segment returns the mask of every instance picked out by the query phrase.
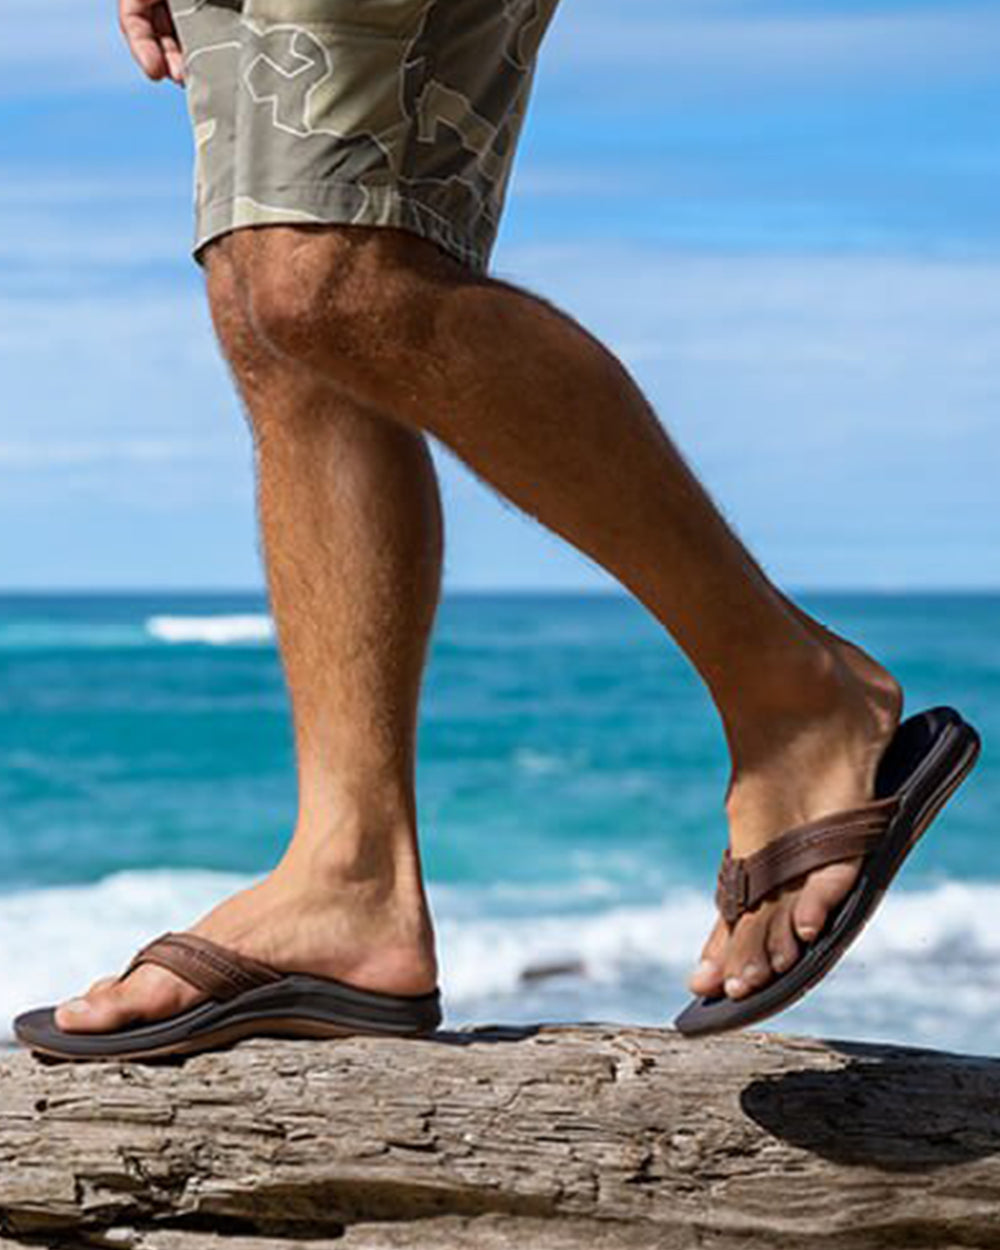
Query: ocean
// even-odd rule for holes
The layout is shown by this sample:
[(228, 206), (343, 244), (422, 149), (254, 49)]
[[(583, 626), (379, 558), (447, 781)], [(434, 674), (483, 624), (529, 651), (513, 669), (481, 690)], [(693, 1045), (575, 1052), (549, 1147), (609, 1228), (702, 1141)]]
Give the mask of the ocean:
[[(622, 596), (466, 595), (447, 596), (440, 613), (424, 695), (419, 771), (423, 850), (439, 937), (449, 1023), (581, 1020), (666, 1024), (687, 999), (684, 980), (711, 923), (713, 878), (726, 835), (721, 800), (728, 769), (723, 740), (706, 694), (670, 642), (634, 603)], [(0, 596), (0, 1040), (10, 1041), (9, 1018), (24, 1008), (58, 999), (119, 968), (140, 944), (167, 928), (183, 928), (226, 893), (267, 870), (280, 851), (295, 814), (290, 728), (284, 687), (263, 599), (255, 594)], [(1000, 1052), (1000, 775), (992, 744), (1000, 740), (1000, 595), (804, 595), (807, 608), (875, 653), (903, 680), (910, 709), (952, 702), (981, 730), (986, 746), (978, 771), (919, 846), (873, 925), (824, 986), (767, 1027), (783, 1031), (918, 1044), (989, 1054)]]

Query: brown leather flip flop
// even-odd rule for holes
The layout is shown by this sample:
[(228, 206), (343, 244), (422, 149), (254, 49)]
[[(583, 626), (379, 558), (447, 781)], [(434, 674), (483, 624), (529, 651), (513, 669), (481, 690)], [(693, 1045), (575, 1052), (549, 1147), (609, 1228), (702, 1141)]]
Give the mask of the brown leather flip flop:
[(822, 866), (858, 858), (864, 860), (856, 884), (828, 920), (822, 934), (806, 948), (795, 965), (755, 993), (738, 1000), (723, 996), (693, 1000), (675, 1020), (676, 1029), (689, 1037), (732, 1031), (761, 1021), (794, 1004), (832, 969), (868, 923), (908, 854), (973, 767), (980, 752), (980, 736), (951, 708), (934, 708), (903, 721), (879, 764), (873, 802), (792, 829), (760, 852), (738, 860), (727, 851), (720, 873), (717, 900), (722, 917), (731, 925), (774, 892)]
[(439, 991), (413, 996), (400, 996), (359, 989), (332, 979), (302, 974), (286, 974), (194, 934), (169, 932), (151, 942), (135, 956), (119, 980), (143, 964), (157, 964), (209, 995), (209, 999), (163, 1021), (138, 1023), (107, 1033), (65, 1032), (55, 1023), (55, 1008), (38, 1009), (21, 1015), (13, 1022), (17, 1039), (39, 1055), (66, 1060), (138, 1060), (190, 1054), (225, 1046), (243, 1038), (258, 1036), (325, 1038), (357, 1034), (379, 1034), (399, 1037), (428, 1035), (438, 1028), (442, 1018)]

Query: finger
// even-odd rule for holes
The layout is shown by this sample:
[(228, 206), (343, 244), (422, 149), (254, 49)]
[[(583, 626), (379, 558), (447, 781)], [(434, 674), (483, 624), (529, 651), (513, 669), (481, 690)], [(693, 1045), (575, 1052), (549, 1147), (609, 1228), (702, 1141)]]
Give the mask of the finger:
[(147, 77), (156, 82), (162, 79), (169, 73), (169, 67), (160, 42), (153, 36), (132, 30), (125, 33), (132, 56)]
[(181, 85), (184, 80), (184, 57), (177, 31), (168, 6), (164, 3), (160, 3), (152, 11), (153, 28), (159, 40), (171, 79)]
[(161, 42), (171, 79), (179, 85), (183, 85), (185, 78), (185, 67), (183, 53), (175, 40), (164, 38)]
[(168, 72), (168, 64), (157, 32), (153, 23), (153, 10), (148, 0), (122, 0), (120, 11), (120, 26), (134, 60), (151, 80), (161, 80)]

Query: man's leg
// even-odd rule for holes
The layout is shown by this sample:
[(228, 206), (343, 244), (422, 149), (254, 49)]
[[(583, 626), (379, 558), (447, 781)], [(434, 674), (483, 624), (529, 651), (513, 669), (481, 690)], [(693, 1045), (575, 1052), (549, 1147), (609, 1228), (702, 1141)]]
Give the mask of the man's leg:
[[(474, 276), (431, 244), (401, 231), (275, 226), (241, 233), (234, 241), (233, 260), (246, 284), (252, 323), (285, 359), (331, 382), (357, 401), (437, 437), (494, 488), (610, 571), (646, 605), (686, 653), (704, 680), (721, 715), (732, 757), (732, 777), (726, 799), (731, 845), (738, 856), (757, 850), (793, 825), (871, 799), (876, 767), (901, 715), (901, 691), (891, 675), (861, 651), (828, 633), (781, 595), (742, 546), (679, 455), (633, 381), (609, 352), (571, 320), (542, 301), (505, 284)], [(735, 998), (750, 992), (798, 958), (798, 938), (809, 941), (857, 876), (855, 863), (830, 866), (741, 919), (732, 933), (717, 925), (692, 984), (702, 993), (724, 987)]]
[[(441, 559), (441, 520), (435, 473), (423, 436), (372, 415), (310, 372), (275, 357), (249, 329), (227, 255), (233, 235), (207, 249), (209, 296), (218, 334), (246, 403), (255, 436), (259, 507), (271, 602), (293, 708), (300, 800), (296, 831), (282, 862), (265, 880), (217, 908), (192, 930), (281, 968), (334, 976), (365, 988), (420, 994), (436, 985), (434, 942), (420, 875), (413, 782), (417, 703), (426, 647), (437, 600)], [(100, 982), (77, 1010), (60, 1009), (59, 1024), (66, 1029), (103, 1031), (132, 1019), (170, 1015), (204, 996), (156, 966), (143, 966), (121, 983)]]
[[(608, 569), (644, 603), (677, 641), (705, 680), (722, 718), (733, 759), (727, 806), (733, 850), (746, 855), (795, 823), (870, 797), (876, 763), (900, 715), (900, 694), (892, 677), (861, 652), (825, 631), (777, 591), (724, 523), (618, 362), (589, 335), (545, 303), (503, 284), (474, 277), (421, 239), (385, 229), (270, 227), (236, 232), (228, 249), (253, 328), (285, 362), (281, 370), (255, 345), (236, 370), (245, 394), (267, 393), (267, 410), (250, 398), (261, 453), (272, 434), (286, 450), (309, 430), (304, 454), (275, 461), (276, 499), (292, 499), (297, 513), (316, 462), (325, 427), (376, 412), (438, 437), (494, 487)], [(353, 845), (364, 860), (396, 861), (376, 848), (408, 847), (402, 861), (416, 864), (415, 842), (351, 819), (356, 836), (341, 840), (337, 820), (317, 823), (318, 837), (297, 834), (285, 862), (259, 890), (226, 903), (195, 930), (279, 965), (328, 972), (373, 988), (401, 988), (383, 974), (380, 932), (367, 929), (362, 964), (350, 965), (360, 948), (349, 922), (322, 927), (322, 966), (299, 939), (284, 949), (261, 947), (259, 934), (283, 930), (284, 920), (265, 922), (271, 881), (283, 884), (285, 864), (317, 862), (330, 847)], [(717, 925), (693, 983), (702, 993), (721, 987), (740, 997), (795, 960), (798, 936), (808, 939), (855, 878), (854, 864), (826, 868), (741, 920), (732, 933)], [(83, 1019), (61, 1011), (63, 1027), (109, 1029), (126, 1018), (170, 1014), (197, 996), (160, 969), (143, 968), (118, 989), (98, 988)], [(366, 692), (367, 706), (341, 699), (341, 683), (309, 692), (321, 669), (307, 659), (315, 645), (294, 645), (307, 675), (301, 684), (308, 707), (357, 709), (364, 724), (393, 702), (376, 680)], [(337, 524), (323, 525), (324, 506), (336, 507), (336, 469), (313, 500), (323, 540), (308, 549), (328, 561)], [(292, 544), (286, 590), (295, 622), (311, 555)], [(433, 961), (421, 959), (419, 939), (397, 943), (403, 962), (427, 968), (412, 988), (430, 985)], [(407, 934), (426, 928), (418, 875), (391, 871), (413, 883)], [(316, 905), (317, 914), (333, 915), (350, 892), (335, 884)], [(315, 604), (342, 601), (338, 577), (308, 597)], [(327, 634), (332, 654), (354, 654), (353, 644)], [(304, 761), (310, 760), (309, 734), (298, 733)], [(268, 518), (262, 454), (262, 516)], [(267, 387), (272, 369), (282, 383)], [(218, 322), (219, 295), (211, 292)]]

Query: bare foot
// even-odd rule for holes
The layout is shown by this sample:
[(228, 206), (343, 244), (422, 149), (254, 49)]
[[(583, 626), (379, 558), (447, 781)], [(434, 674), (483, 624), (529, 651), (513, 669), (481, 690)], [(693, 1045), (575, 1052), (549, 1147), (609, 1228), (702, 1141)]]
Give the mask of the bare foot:
[[(739, 857), (754, 853), (796, 825), (871, 801), (878, 764), (899, 723), (902, 712), (902, 691), (892, 675), (863, 651), (796, 611), (823, 648), (822, 675), (798, 716), (787, 710), (766, 722), (734, 749), (735, 762), (726, 801), (732, 852)], [(829, 865), (779, 892), (739, 919), (732, 928), (719, 918), (689, 983), (694, 993), (706, 996), (724, 994), (736, 1000), (755, 992), (796, 963), (802, 946), (819, 936), (832, 909), (847, 895), (857, 878), (860, 860)]]
[[(403, 900), (370, 883), (335, 881), (313, 871), (308, 874), (282, 866), (257, 884), (218, 905), (190, 931), (286, 972), (301, 972), (335, 978), (364, 989), (400, 994), (418, 994), (434, 990), (437, 979), (433, 932), (423, 897)], [(96, 982), (84, 996), (61, 1005), (56, 1012), (56, 1024), (67, 1031), (99, 1033), (116, 1030), (132, 1022), (160, 1020), (183, 1011), (208, 997), (172, 973), (155, 965), (142, 965), (123, 980), (109, 978)]]

